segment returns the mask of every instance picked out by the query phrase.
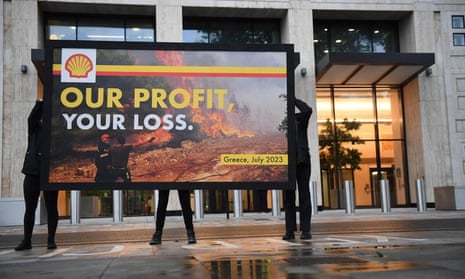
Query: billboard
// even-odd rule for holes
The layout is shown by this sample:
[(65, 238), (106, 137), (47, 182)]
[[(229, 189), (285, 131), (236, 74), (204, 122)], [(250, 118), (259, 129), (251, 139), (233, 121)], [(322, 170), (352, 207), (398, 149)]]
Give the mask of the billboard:
[(44, 127), (45, 135), (42, 183), (44, 189), (270, 189), (292, 188), (295, 184), (294, 158), (295, 148), (294, 124), (294, 107), (289, 105), (294, 99), (294, 54), (292, 45), (268, 45), (224, 46), (172, 43), (167, 44), (66, 42), (52, 41), (46, 46), (45, 61)]

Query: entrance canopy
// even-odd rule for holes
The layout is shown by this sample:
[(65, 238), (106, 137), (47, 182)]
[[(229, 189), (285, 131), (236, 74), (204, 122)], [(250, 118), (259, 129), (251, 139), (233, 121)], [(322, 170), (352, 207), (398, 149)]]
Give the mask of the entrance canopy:
[(330, 85), (342, 85), (353, 86), (370, 85), (401, 86), (405, 84), (429, 67), (434, 64), (434, 53), (329, 53), (320, 62), (317, 67), (316, 76), (317, 86)]

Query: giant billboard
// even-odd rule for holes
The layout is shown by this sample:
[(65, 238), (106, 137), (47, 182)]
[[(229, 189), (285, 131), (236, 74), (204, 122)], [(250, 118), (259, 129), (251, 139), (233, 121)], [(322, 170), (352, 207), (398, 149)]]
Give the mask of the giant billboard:
[(223, 46), (192, 44), (89, 43), (56, 41), (48, 44), (45, 51), (44, 118), (45, 133), (42, 184), (45, 189), (225, 189), (277, 189), (292, 188), (295, 184), (294, 107), (290, 105), (294, 99), (294, 54), (292, 45), (244, 46)]

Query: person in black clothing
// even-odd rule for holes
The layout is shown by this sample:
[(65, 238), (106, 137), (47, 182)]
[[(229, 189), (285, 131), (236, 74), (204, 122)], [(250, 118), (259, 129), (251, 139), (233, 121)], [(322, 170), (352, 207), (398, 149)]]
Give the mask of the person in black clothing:
[[(151, 245), (157, 245), (161, 244), (162, 233), (166, 217), (166, 211), (168, 202), (169, 194), (169, 190), (159, 190), (159, 197), (156, 216), (156, 224), (155, 231), (152, 238), (149, 243)], [(190, 203), (190, 192), (187, 190), (178, 190), (178, 194), (181, 205), (184, 222), (187, 234), (188, 244), (195, 244), (196, 240), (193, 225), (193, 219), (192, 214), (193, 214)]]
[[(24, 237), (20, 244), (14, 249), (17, 251), (32, 249), (31, 239), (35, 220), (35, 214), (41, 189), (40, 188), (40, 165), (41, 155), (40, 144), (42, 128), (42, 118), (43, 104), (42, 100), (37, 100), (28, 118), (28, 141), (27, 150), (24, 161), (22, 171), (25, 176), (23, 184), (23, 188), (25, 203), (24, 226)], [(57, 206), (58, 198), (58, 191), (43, 191), (47, 213), (48, 231), (47, 249), (56, 249), (55, 237), (58, 221), (58, 210)]]
[(98, 144), (98, 149), (97, 154), (95, 160), (95, 164), (97, 168), (97, 172), (95, 178), (95, 182), (111, 182), (111, 158), (109, 153), (110, 151), (110, 135), (105, 133), (101, 135), (100, 140)]
[[(297, 147), (296, 177), (298, 186), (299, 204), (301, 239), (311, 239), (312, 237), (310, 232), (311, 226), (311, 207), (309, 183), (311, 172), (311, 166), (307, 132), (308, 124), (313, 110), (304, 101), (297, 99), (295, 105), (301, 112), (296, 113)], [(295, 239), (294, 233), (297, 229), (296, 220), (295, 189), (284, 191), (285, 226), (286, 232), (282, 240), (291, 240)]]
[(126, 144), (126, 140), (125, 137), (121, 135), (117, 137), (117, 145), (110, 147), (109, 154), (111, 158), (111, 174), (114, 179), (122, 178), (124, 182), (131, 182), (131, 175), (129, 167), (128, 168), (129, 153), (136, 147), (152, 142), (156, 138), (152, 137), (148, 141), (144, 142), (140, 142), (135, 144)]

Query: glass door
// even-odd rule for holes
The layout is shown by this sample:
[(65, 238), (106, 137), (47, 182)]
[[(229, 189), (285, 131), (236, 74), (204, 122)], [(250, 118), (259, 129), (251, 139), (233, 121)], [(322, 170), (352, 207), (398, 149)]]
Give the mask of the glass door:
[(380, 207), (379, 184), (379, 177), (385, 177), (389, 180), (391, 191), (391, 206), (405, 205), (408, 191), (405, 164), (405, 149), (402, 113), (402, 106), (399, 89), (383, 88), (361, 87), (354, 88), (342, 87), (317, 88), (317, 113), (320, 163), (321, 169), (322, 198), (324, 208), (345, 208), (344, 181), (352, 180), (354, 187), (355, 207)]

